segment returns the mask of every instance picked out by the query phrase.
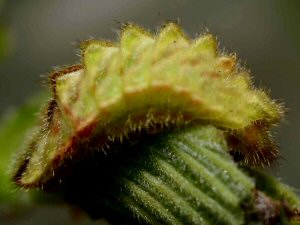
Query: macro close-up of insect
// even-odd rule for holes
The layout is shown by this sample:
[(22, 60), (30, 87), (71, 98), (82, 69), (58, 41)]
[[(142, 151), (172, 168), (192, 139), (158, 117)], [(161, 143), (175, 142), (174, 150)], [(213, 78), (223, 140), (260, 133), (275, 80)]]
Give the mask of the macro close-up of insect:
[[(296, 189), (277, 178), (274, 173), (287, 157), (281, 150), (281, 142), (276, 136), (277, 126), (284, 121), (291, 108), (283, 100), (274, 98), (264, 85), (258, 85), (252, 71), (240, 60), (237, 52), (222, 49), (215, 32), (205, 27), (192, 33), (183, 21), (163, 19), (156, 31), (145, 27), (138, 22), (117, 22), (116, 38), (87, 37), (77, 43), (79, 61), (73, 60), (68, 65), (53, 68), (43, 79), (44, 90), (15, 110), (4, 114), (0, 128), (0, 140), (2, 156), (3, 185), (0, 189), (0, 224), (39, 224), (43, 215), (56, 217), (55, 210), (69, 209), (71, 213), (65, 212), (53, 220), (57, 224), (205, 224), (252, 224), (273, 225), (300, 224), (300, 200)], [(21, 220), (27, 213), (34, 212), (31, 221)], [(187, 1), (176, 6), (188, 7), (193, 6)], [(44, 224), (51, 224), (51, 219), (46, 219)], [(58, 52), (53, 54), (60, 57)], [(37, 58), (36, 62), (43, 61)]]

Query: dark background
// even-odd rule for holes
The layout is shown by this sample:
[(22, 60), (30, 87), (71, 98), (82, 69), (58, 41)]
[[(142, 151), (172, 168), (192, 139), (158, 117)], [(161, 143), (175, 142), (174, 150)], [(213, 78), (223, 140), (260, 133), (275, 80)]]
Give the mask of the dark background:
[[(72, 64), (78, 62), (77, 49), (79, 41), (92, 37), (112, 40), (116, 40), (119, 23), (131, 21), (156, 32), (160, 25), (167, 20), (178, 20), (186, 32), (192, 37), (204, 31), (206, 27), (219, 39), (221, 48), (229, 52), (236, 52), (243, 65), (250, 69), (257, 86), (272, 90), (271, 96), (284, 102), (288, 110), (284, 120), (276, 131), (276, 136), (284, 159), (272, 171), (285, 182), (296, 188), (300, 189), (300, 125), (300, 28), (300, 1), (260, 0), (247, 1), (243, 0), (230, 1), (168, 0), (63, 0), (21, 0), (8, 0), (1, 6), (0, 25), (8, 31), (8, 43), (0, 63), (0, 113), (8, 108), (17, 106), (44, 88), (39, 84), (39, 80), (46, 80), (47, 74), (54, 66)], [(52, 211), (53, 216), (40, 222), (32, 217), (28, 220), (20, 221), (15, 224), (67, 224), (65, 213), (56, 210)], [(48, 210), (38, 210), (40, 215), (48, 214)]]

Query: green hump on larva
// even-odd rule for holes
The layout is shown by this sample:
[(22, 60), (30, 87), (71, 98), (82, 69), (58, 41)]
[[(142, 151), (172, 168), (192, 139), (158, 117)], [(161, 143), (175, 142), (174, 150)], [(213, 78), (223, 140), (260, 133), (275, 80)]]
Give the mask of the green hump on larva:
[[(131, 134), (161, 127), (184, 125), (188, 123), (208, 123), (230, 133), (236, 133), (241, 142), (254, 141), (247, 135), (241, 135), (243, 131), (259, 124), (265, 126), (260, 136), (269, 138), (268, 129), (280, 119), (282, 108), (268, 97), (264, 91), (255, 89), (252, 84), (249, 73), (238, 65), (234, 54), (227, 55), (218, 52), (216, 39), (209, 33), (205, 33), (195, 40), (188, 39), (176, 23), (167, 23), (157, 35), (152, 35), (141, 28), (132, 24), (128, 24), (122, 28), (119, 44), (96, 40), (90, 40), (82, 43), (82, 65), (71, 66), (61, 71), (53, 73), (50, 78), (54, 95), (46, 110), (40, 130), (35, 134), (27, 152), (23, 156), (14, 180), (23, 187), (41, 186), (54, 176), (59, 167), (63, 167), (65, 160), (71, 158), (76, 151), (83, 151), (89, 149), (104, 149), (110, 142), (119, 141)], [(258, 141), (254, 144), (259, 147), (260, 143), (264, 144), (269, 141)], [(260, 132), (258, 128), (254, 131)]]

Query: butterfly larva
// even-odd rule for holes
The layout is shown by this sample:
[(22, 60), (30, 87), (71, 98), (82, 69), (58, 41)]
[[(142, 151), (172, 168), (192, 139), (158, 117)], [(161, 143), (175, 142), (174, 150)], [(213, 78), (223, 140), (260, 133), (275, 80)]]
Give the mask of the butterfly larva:
[(119, 44), (95, 40), (83, 42), (82, 47), (82, 65), (76, 65), (54, 73), (50, 76), (53, 92), (53, 99), (50, 103), (39, 131), (30, 145), (29, 149), (19, 164), (19, 169), (15, 175), (15, 181), (23, 187), (38, 186), (46, 184), (59, 171), (64, 167), (66, 162), (80, 151), (82, 155), (85, 150), (102, 149), (109, 153), (106, 146), (115, 141), (120, 141), (124, 138), (143, 131), (147, 133), (160, 128), (184, 125), (190, 123), (209, 123), (223, 130), (229, 139), (228, 143), (234, 147), (233, 152), (238, 152), (243, 156), (243, 160), (249, 164), (267, 164), (277, 157), (277, 151), (269, 134), (270, 127), (279, 121), (282, 112), (281, 107), (269, 98), (264, 91), (255, 89), (252, 85), (249, 73), (237, 64), (235, 55), (227, 55), (218, 53), (216, 39), (210, 34), (205, 34), (194, 40), (189, 40), (175, 23), (168, 23), (155, 37), (136, 25), (129, 24), (123, 27)]

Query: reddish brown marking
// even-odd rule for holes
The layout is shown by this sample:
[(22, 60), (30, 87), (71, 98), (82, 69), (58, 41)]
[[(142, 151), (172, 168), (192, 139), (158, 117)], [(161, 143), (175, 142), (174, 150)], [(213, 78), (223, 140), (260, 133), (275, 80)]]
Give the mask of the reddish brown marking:
[(236, 161), (241, 162), (248, 165), (254, 165), (261, 166), (270, 165), (278, 159), (278, 154), (279, 154), (276, 143), (273, 140), (269, 131), (269, 127), (267, 123), (262, 121), (257, 121), (250, 126), (242, 130), (230, 132), (226, 132), (227, 143), (231, 149), (231, 153), (233, 157)]
[(198, 58), (186, 59), (182, 60), (182, 64), (188, 64), (186, 65), (196, 66), (200, 64), (201, 62), (201, 58), (197, 57)]
[[(48, 177), (41, 178), (36, 182), (32, 184), (25, 184), (21, 182), (22, 174), (25, 171), (30, 159), (29, 156), (28, 160), (23, 162), (22, 167), (17, 174), (15, 180), (16, 183), (24, 188), (39, 187), (43, 186), (46, 187), (51, 183), (52, 186), (57, 177), (63, 177), (62, 175), (68, 173), (65, 170), (65, 166), (72, 162), (71, 158), (80, 160), (81, 158), (86, 157), (91, 154), (91, 151), (85, 151), (91, 149), (96, 149), (103, 148), (113, 143), (112, 141), (108, 139), (109, 135), (104, 128), (104, 132), (99, 133), (95, 133), (97, 127), (98, 121), (93, 121), (93, 123), (88, 124), (80, 130), (76, 131), (73, 136), (68, 139), (64, 145), (59, 147), (54, 158), (49, 165), (45, 169), (44, 173)], [(166, 126), (163, 124), (157, 123), (151, 125), (147, 130), (147, 134), (155, 133), (161, 132)], [(160, 112), (156, 112), (154, 117), (159, 120), (164, 121), (165, 115)], [(185, 121), (189, 118), (193, 118), (187, 114), (180, 117)], [(171, 113), (167, 114), (172, 118), (176, 118), (176, 113), (169, 112)], [(56, 177), (49, 177), (53, 170), (55, 171)], [(129, 136), (136, 135), (137, 132), (132, 132), (128, 134)], [(119, 127), (115, 127), (113, 133), (116, 134)], [(170, 121), (170, 126), (176, 125), (177, 123)], [(144, 121), (146, 114), (143, 114), (144, 118), (139, 118)], [(52, 131), (53, 127), (48, 127)], [(35, 150), (35, 146), (33, 146), (33, 150)], [(54, 125), (52, 122), (50, 126)], [(117, 152), (111, 152), (112, 154)], [(145, 130), (145, 126), (143, 129)]]
[(97, 125), (97, 122), (99, 121), (93, 121), (93, 122), (76, 131), (76, 136), (80, 139), (85, 138), (90, 136), (95, 129)]
[(36, 143), (36, 141), (34, 141), (30, 143), (28, 149), (30, 150), (28, 151), (27, 151), (25, 155), (22, 156), (22, 160), (18, 169), (12, 178), (15, 183), (20, 186), (23, 186), (23, 182), (22, 184), (21, 179), (23, 175), (31, 158), (32, 152), (34, 151)]
[(78, 124), (80, 123), (79, 119), (75, 116), (72, 110), (68, 107), (64, 105), (62, 106), (63, 110), (63, 111), (71, 121), (72, 124), (75, 125), (73, 124)]
[[(23, 174), (27, 168), (29, 162), (32, 154), (35, 151), (38, 140), (39, 139), (36, 139), (31, 141), (28, 147), (28, 152), (24, 155), (22, 156), (22, 160), (20, 163), (19, 169), (16, 172), (13, 177), (13, 181), (17, 184), (21, 186), (26, 188), (28, 187), (29, 188), (36, 185), (31, 184), (29, 185), (24, 185), (21, 181)], [(39, 131), (39, 135), (43, 134), (43, 133), (48, 131), (53, 125), (54, 114), (57, 109), (58, 111), (58, 106), (56, 101), (57, 100), (53, 99), (49, 101), (49, 102), (45, 109), (43, 110), (42, 117), (41, 121), (43, 121), (44, 125)]]
[(229, 58), (227, 57), (221, 57), (219, 60), (219, 64), (223, 69), (229, 73), (233, 71), (236, 65), (236, 56), (233, 56)]
[(284, 221), (288, 220), (289, 221), (300, 221), (299, 213), (299, 209), (293, 209), (286, 201), (282, 200), (276, 200), (270, 197), (261, 191), (257, 190), (254, 190), (253, 194), (254, 200), (253, 209), (248, 212), (248, 215), (246, 215), (247, 219), (248, 220), (252, 221), (256, 221), (260, 224), (269, 225), (273, 225), (280, 224)]
[[(38, 138), (40, 138), (46, 133), (50, 131), (49, 135), (55, 136), (59, 136), (62, 132), (60, 124), (61, 114), (56, 101), (57, 100), (54, 99), (50, 100), (46, 108), (43, 113), (42, 118), (42, 120), (44, 124), (39, 131)], [(13, 177), (14, 182), (19, 185), (25, 188), (37, 187), (41, 187), (43, 184), (42, 182), (38, 182), (33, 184), (24, 184), (21, 180), (24, 172), (25, 172), (30, 161), (31, 156), (36, 150), (36, 145), (38, 145), (38, 143), (39, 139), (34, 139), (29, 145), (29, 151), (27, 152), (31, 153), (24, 156), (23, 157), (23, 161), (20, 163), (21, 165), (18, 170)]]
[(216, 72), (212, 71), (204, 73), (204, 75), (217, 79), (218, 78), (220, 78), (220, 74)]
[(68, 67), (58, 71), (54, 71), (54, 72), (50, 74), (49, 78), (50, 84), (51, 89), (52, 88), (53, 95), (56, 99), (57, 94), (56, 93), (56, 84), (57, 78), (73, 72), (75, 72), (81, 69), (83, 69), (83, 66), (81, 65), (75, 65)]

